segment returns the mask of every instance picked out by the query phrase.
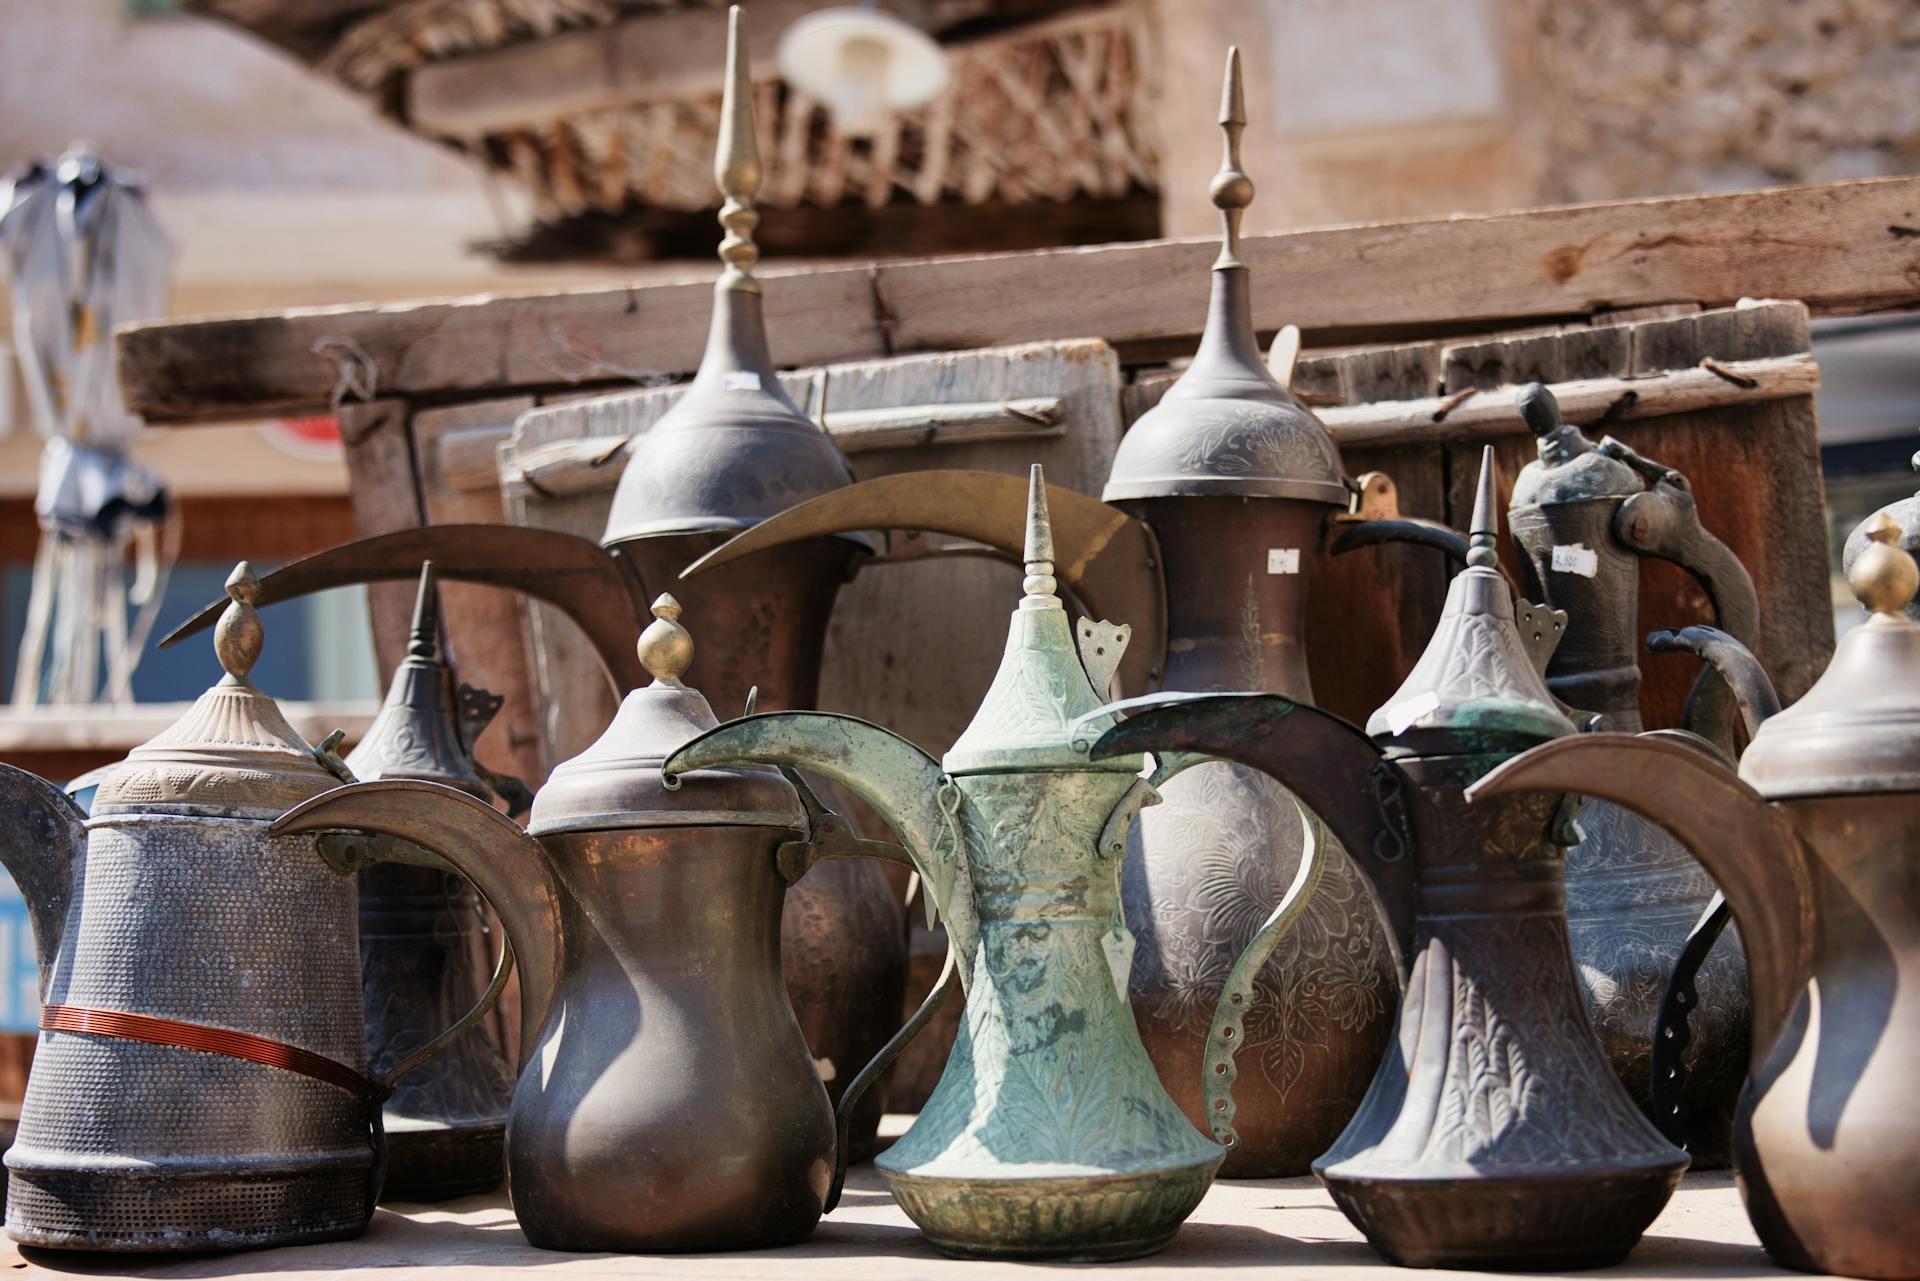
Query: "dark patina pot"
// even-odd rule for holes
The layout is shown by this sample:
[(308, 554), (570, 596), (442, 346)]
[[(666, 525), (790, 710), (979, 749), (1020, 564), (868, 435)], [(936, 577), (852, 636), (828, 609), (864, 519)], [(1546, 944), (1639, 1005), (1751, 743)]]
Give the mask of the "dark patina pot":
[[(1100, 739), (1093, 755), (1151, 751), (1166, 769), (1198, 755), (1235, 759), (1269, 773), (1299, 795), (1358, 858), (1394, 936), (1412, 959), (1394, 1037), (1357, 1115), (1313, 1168), (1346, 1214), (1389, 1260), (1417, 1266), (1571, 1267), (1607, 1264), (1624, 1256), (1664, 1205), (1688, 1161), (1637, 1110), (1608, 1066), (1579, 991), (1564, 915), (1563, 851), (1574, 837), (1557, 794), (1481, 809), (1468, 807), (1462, 790), (1490, 767), (1533, 744), (1574, 732), (1535, 668), (1557, 638), (1560, 620), (1546, 610), (1516, 610), (1494, 555), (1491, 450), (1487, 452), (1468, 568), (1454, 580), (1435, 638), (1395, 698), (1372, 719), (1366, 733), (1320, 710), (1272, 695), (1158, 696)], [(1250, 976), (1295, 919), (1321, 871), (1317, 847), (1230, 980), (1213, 1025), (1204, 1079), (1216, 1138), (1233, 1139), (1236, 1054), (1260, 1001)]]

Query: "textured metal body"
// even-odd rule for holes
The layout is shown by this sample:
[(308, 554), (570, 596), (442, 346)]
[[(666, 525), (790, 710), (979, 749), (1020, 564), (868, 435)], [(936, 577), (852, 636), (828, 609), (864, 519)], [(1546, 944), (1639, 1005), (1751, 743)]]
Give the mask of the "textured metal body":
[(903, 838), (948, 929), (968, 998), (964, 1023), (941, 1080), (909, 1132), (875, 1160), (896, 1196), (938, 1250), (960, 1256), (1093, 1259), (1134, 1257), (1163, 1247), (1205, 1191), (1224, 1153), (1189, 1124), (1165, 1092), (1145, 1054), (1122, 990), (1132, 942), (1123, 925), (1118, 892), (1127, 825), (1152, 793), (1138, 776), (1139, 759), (1089, 764), (1071, 729), (1094, 708), (1124, 649), (1128, 629), (1084, 620), (1073, 630), (1057, 596), (1043, 482), (1035, 467), (1026, 545), (1027, 593), (1011, 621), (1006, 656), (975, 718), (940, 764), (889, 732), (851, 718), (814, 713), (761, 714), (725, 725), (688, 744), (666, 764), (670, 771), (738, 761), (780, 762), (841, 782), (875, 806)]
[[(1641, 553), (1618, 534), (1625, 505), (1649, 497), (1635, 470), (1587, 441), (1578, 428), (1558, 426), (1557, 411), (1537, 401), (1529, 408), (1542, 453), (1517, 479), (1508, 518), (1529, 595), (1568, 614), (1567, 635), (1546, 668), (1549, 687), (1567, 705), (1600, 716), (1602, 729), (1639, 733), (1639, 586)], [(1574, 953), (1593, 1018), (1614, 1069), (1642, 1109), (1655, 1118), (1649, 1036), (1668, 977), (1689, 934), (1716, 891), (1711, 878), (1671, 835), (1632, 810), (1598, 800), (1582, 809), (1584, 841), (1567, 852), (1567, 911)], [(1715, 944), (1696, 977), (1698, 1003), (1685, 1056), (1686, 1146), (1701, 1168), (1723, 1167), (1730, 1161), (1730, 1130), (1751, 1034), (1745, 957), (1736, 934)], [(1730, 624), (1751, 633), (1751, 609)]]

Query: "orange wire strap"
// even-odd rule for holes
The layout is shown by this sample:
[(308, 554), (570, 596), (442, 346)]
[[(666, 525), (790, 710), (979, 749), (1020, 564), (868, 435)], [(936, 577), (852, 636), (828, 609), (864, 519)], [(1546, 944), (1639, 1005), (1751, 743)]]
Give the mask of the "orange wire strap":
[(240, 1059), (311, 1077), (372, 1100), (385, 1100), (393, 1089), (347, 1065), (293, 1045), (239, 1031), (140, 1014), (63, 1005), (49, 1005), (42, 1008), (40, 1029), (94, 1035), (187, 1049)]

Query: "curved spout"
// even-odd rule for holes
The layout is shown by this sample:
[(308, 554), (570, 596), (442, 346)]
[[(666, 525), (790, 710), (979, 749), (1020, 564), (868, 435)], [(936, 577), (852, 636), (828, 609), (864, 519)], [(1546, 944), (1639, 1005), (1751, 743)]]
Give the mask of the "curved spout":
[(773, 712), (735, 718), (690, 740), (666, 759), (661, 768), (669, 786), (677, 786), (677, 775), (699, 768), (748, 763), (793, 767), (835, 781), (868, 802), (890, 824), (907, 849), (929, 893), (930, 904), (946, 916), (951, 943), (960, 956), (962, 983), (970, 983), (979, 930), (964, 842), (964, 799), (936, 761), (908, 740), (856, 717), (822, 712)]
[(523, 1061), (537, 1049), (557, 990), (563, 962), (560, 885), (541, 846), (518, 825), (466, 793), (440, 784), (393, 780), (349, 784), (304, 801), (281, 816), (270, 828), (274, 834), (316, 833), (334, 830), (377, 833), (406, 841), (434, 855), (473, 883), (502, 921), (521, 971), (521, 1050)]
[[(425, 526), (352, 541), (292, 562), (262, 577), (257, 604), (262, 606), (337, 587), (379, 581), (416, 579), (423, 560), (433, 560), (438, 578), (516, 590), (558, 608), (581, 628), (621, 693), (646, 685), (651, 678), (635, 660), (633, 641), (650, 601), (629, 559), (578, 536), (544, 529), (491, 524)], [(164, 648), (211, 626), (228, 603), (223, 599), (199, 612), (160, 642)]]
[(1317, 708), (1270, 694), (1181, 695), (1169, 693), (1107, 705), (1100, 714), (1126, 713), (1128, 718), (1104, 733), (1091, 747), (1093, 760), (1144, 752), (1198, 754), (1242, 763), (1265, 772), (1296, 794), (1338, 837), (1368, 879), (1403, 969), (1411, 946), (1416, 895), (1410, 832), (1386, 813), (1407, 781), (1360, 729)]
[(86, 816), (72, 798), (48, 781), (12, 766), (0, 765), (0, 863), (14, 879), (27, 905), (39, 969), (39, 991), (43, 1001), (61, 941), (71, 898), (74, 869), (86, 841)]
[[(1710, 663), (1733, 694), (1750, 739), (1765, 720), (1780, 711), (1781, 703), (1763, 667), (1746, 644), (1719, 628), (1697, 625), (1675, 630), (1660, 630), (1647, 635), (1646, 646), (1651, 653), (1690, 652)], [(1689, 728), (1703, 733), (1696, 723), (1704, 716), (1710, 724), (1717, 723), (1718, 711), (1697, 706), (1705, 686), (1697, 680), (1687, 700), (1686, 719)]]
[[(1029, 487), (1028, 477), (981, 471), (931, 470), (880, 477), (843, 488), (796, 506), (744, 532), (685, 567), (683, 579), (772, 547), (808, 538), (865, 529), (909, 529), (940, 533), (984, 544), (1017, 565), (1022, 560)], [(1054, 574), (1093, 615), (1133, 625), (1134, 640), (1118, 671), (1123, 690), (1152, 689), (1165, 666), (1166, 604), (1157, 543), (1149, 526), (1114, 507), (1053, 484), (1046, 491), (1056, 555)]]
[(1756, 1057), (1771, 1048), (1805, 980), (1813, 935), (1813, 904), (1808, 856), (1786, 819), (1760, 795), (1704, 752), (1669, 740), (1605, 732), (1546, 742), (1500, 765), (1466, 790), (1469, 801), (1527, 791), (1573, 793), (1603, 799), (1628, 808), (1665, 827), (1700, 860), (1724, 891), (1743, 932), (1754, 996), (1754, 1043)]

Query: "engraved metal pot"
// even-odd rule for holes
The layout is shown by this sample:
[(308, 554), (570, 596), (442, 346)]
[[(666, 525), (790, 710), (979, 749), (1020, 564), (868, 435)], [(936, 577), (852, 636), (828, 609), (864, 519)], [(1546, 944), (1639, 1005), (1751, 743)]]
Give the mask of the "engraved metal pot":
[[(1748, 1212), (1763, 1245), (1781, 1264), (1813, 1271), (1903, 1281), (1920, 1278), (1920, 1115), (1912, 1105), (1911, 1079), (1920, 1041), (1920, 891), (1912, 849), (1920, 816), (1920, 625), (1904, 614), (1920, 583), (1920, 568), (1896, 546), (1900, 525), (1882, 512), (1867, 524), (1869, 544), (1850, 567), (1850, 581), (1873, 616), (1841, 637), (1828, 670), (1800, 701), (1761, 724), (1735, 773), (1708, 756), (1655, 735), (1595, 735), (1543, 745), (1493, 771), (1469, 791), (1476, 808), (1573, 787), (1629, 807), (1667, 828), (1715, 874), (1744, 933), (1753, 988), (1752, 1063), (1732, 1130), (1735, 1168)], [(1758, 664), (1722, 638), (1717, 658), (1749, 688), (1766, 687)], [(1661, 1039), (1685, 1033), (1685, 1003), (1668, 1010)]]
[[(134, 751), (101, 783), (88, 818), (59, 790), (24, 772), (0, 766), (0, 856), (28, 899), (41, 959), (42, 1028), (14, 1145), (8, 1152), (7, 1233), (22, 1244), (92, 1250), (203, 1251), (329, 1240), (364, 1231), (382, 1180), (380, 1108), (393, 1076), (371, 1077), (365, 1056), (354, 875), (311, 837), (272, 834), (268, 824), (289, 806), (337, 785), (346, 769), (328, 750), (309, 747), (247, 675), (259, 653), (263, 632), (252, 605), (257, 582), (243, 563), (232, 576), (215, 646), (228, 674), (171, 727)], [(477, 1021), (484, 1005), (395, 1070), (400, 1073)]]
[(1126, 829), (1151, 794), (1136, 757), (1091, 764), (1069, 735), (1071, 723), (1096, 708), (1128, 640), (1127, 628), (1081, 620), (1077, 641), (1057, 592), (1045, 487), (1034, 467), (1026, 553), (1026, 593), (1013, 615), (1004, 660), (973, 722), (940, 763), (884, 729), (849, 717), (814, 713), (768, 713), (730, 722), (693, 740), (665, 763), (672, 772), (750, 761), (785, 764), (831, 778), (871, 803), (904, 839), (948, 931), (966, 1001), (964, 1021), (939, 1084), (907, 1133), (874, 1162), (901, 1205), (939, 1251), (963, 1257), (1122, 1259), (1161, 1249), (1203, 1196), (1224, 1153), (1187, 1122), (1163, 1088), (1142, 1046), (1124, 994), (1130, 946), (1118, 899)]
[[(1454, 579), (1436, 635), (1404, 685), (1363, 731), (1331, 715), (1274, 695), (1156, 696), (1094, 745), (1094, 758), (1154, 751), (1164, 771), (1200, 755), (1238, 760), (1271, 774), (1301, 797), (1356, 852), (1396, 939), (1412, 959), (1393, 1041), (1355, 1118), (1313, 1168), (1345, 1213), (1389, 1260), (1414, 1266), (1530, 1268), (1593, 1266), (1622, 1259), (1664, 1205), (1688, 1162), (1637, 1110), (1605, 1060), (1579, 991), (1564, 915), (1563, 848), (1573, 839), (1559, 794), (1469, 808), (1462, 789), (1491, 767), (1533, 744), (1574, 732), (1538, 675), (1562, 621), (1542, 609), (1516, 610), (1494, 552), (1491, 449), (1487, 450), (1468, 568)], [(1298, 914), (1300, 898), (1288, 898), (1236, 966), (1212, 1029), (1204, 1081), (1215, 1137), (1231, 1143), (1236, 1117), (1232, 1097), (1243, 1030), (1262, 1015), (1251, 977)], [(1319, 873), (1317, 852), (1303, 866), (1296, 883), (1303, 895)]]
[(844, 840), (844, 821), (805, 809), (795, 787), (771, 768), (713, 769), (662, 778), (661, 759), (717, 722), (705, 698), (681, 681), (694, 653), (677, 601), (663, 595), (637, 649), (654, 682), (628, 694), (603, 737), (557, 769), (535, 798), (527, 832), (463, 791), (423, 782), (362, 783), (332, 792), (289, 811), (275, 831), (355, 830), (432, 849), (469, 873), (499, 914), (521, 964), (530, 1035), (506, 1130), (509, 1189), (521, 1229), (537, 1247), (582, 1251), (679, 1251), (759, 1248), (799, 1240), (813, 1230), (830, 1190), (836, 1152), (833, 1112), (793, 1013), (780, 970), (780, 930), (786, 890), (820, 857), (906, 858), (895, 846)]

